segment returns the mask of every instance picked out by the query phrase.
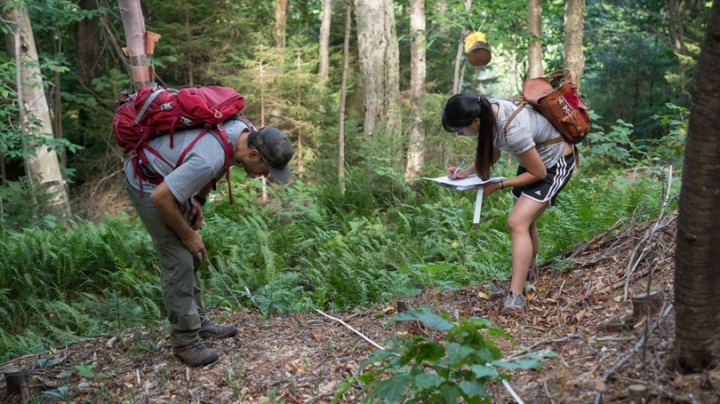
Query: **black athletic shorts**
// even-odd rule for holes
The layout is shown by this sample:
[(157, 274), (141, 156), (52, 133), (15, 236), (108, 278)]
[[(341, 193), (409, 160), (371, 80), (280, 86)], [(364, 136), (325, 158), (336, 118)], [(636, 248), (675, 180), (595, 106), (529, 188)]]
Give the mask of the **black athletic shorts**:
[[(537, 202), (549, 202), (549, 206), (555, 206), (555, 201), (557, 196), (569, 180), (574, 169), (575, 161), (574, 153), (571, 153), (566, 156), (561, 157), (555, 165), (546, 169), (547, 175), (545, 179), (523, 186), (517, 187), (513, 187), (511, 192), (514, 198), (518, 199), (523, 195)], [(517, 175), (527, 172), (526, 167), (518, 166)]]

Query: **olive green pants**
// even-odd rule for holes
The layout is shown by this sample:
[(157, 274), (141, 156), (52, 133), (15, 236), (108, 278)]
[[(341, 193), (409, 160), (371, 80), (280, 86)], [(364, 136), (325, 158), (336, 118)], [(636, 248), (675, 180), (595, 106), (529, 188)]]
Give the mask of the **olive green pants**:
[(142, 219), (150, 234), (161, 264), (160, 280), (163, 294), (165, 308), (168, 313), (173, 346), (182, 346), (190, 343), (197, 339), (201, 324), (205, 317), (205, 312), (201, 292), (201, 284), (198, 274), (202, 261), (198, 254), (194, 254), (186, 249), (177, 233), (166, 224), (150, 200), (150, 192), (145, 191), (143, 195), (126, 181), (125, 186), (136, 211)]

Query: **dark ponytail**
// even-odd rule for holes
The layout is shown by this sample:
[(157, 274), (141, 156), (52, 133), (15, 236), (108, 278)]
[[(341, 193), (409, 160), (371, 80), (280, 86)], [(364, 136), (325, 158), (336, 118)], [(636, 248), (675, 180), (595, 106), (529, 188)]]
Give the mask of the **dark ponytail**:
[(496, 119), (488, 99), (484, 97), (467, 94), (456, 94), (449, 99), (442, 114), (442, 123), (443, 127), (446, 131), (455, 133), (460, 129), (471, 125), (475, 118), (480, 118), (480, 127), (476, 152), (475, 163), (475, 167), (479, 177), (487, 180), (490, 176), (490, 169), (493, 165), (494, 143), (493, 144), (496, 128)]

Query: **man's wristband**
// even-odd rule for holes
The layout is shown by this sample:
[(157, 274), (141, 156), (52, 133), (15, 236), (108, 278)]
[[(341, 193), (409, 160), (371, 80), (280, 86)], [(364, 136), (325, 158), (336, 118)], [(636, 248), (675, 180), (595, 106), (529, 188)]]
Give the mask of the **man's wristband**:
[(501, 181), (501, 189), (502, 189), (506, 188), (504, 186), (504, 181)]
[(207, 200), (206, 198), (196, 194), (197, 195), (193, 195), (193, 199), (199, 202), (201, 206), (204, 206)]

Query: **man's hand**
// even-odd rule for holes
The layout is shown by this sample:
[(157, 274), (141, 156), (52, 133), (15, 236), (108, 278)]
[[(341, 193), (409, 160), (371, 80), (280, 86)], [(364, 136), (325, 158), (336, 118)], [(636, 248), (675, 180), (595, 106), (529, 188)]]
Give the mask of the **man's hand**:
[(188, 219), (190, 220), (192, 230), (198, 230), (202, 227), (202, 223), (204, 219), (204, 214), (202, 209), (202, 205), (194, 199), (192, 199), (191, 204), (191, 209), (188, 215)]
[(485, 184), (484, 183), (483, 192), (483, 196), (487, 196), (502, 188), (502, 184), (499, 182), (489, 182)]
[(191, 231), (193, 232), (188, 233), (186, 237), (181, 239), (184, 246), (192, 253), (196, 253), (200, 252), (202, 256), (203, 260), (205, 260), (208, 258), (206, 249), (203, 243), (201, 235), (195, 231)]

